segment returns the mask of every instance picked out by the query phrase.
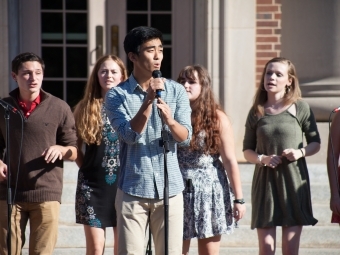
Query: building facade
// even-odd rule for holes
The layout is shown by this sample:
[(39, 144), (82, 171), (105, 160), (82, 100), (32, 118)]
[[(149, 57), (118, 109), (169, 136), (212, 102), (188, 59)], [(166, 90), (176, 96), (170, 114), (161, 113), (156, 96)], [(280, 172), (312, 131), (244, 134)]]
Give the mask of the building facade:
[(242, 147), (245, 120), (250, 107), (257, 84), (264, 65), (271, 57), (283, 56), (292, 60), (296, 64), (304, 96), (312, 106), (319, 121), (326, 121), (329, 111), (337, 106), (340, 78), (340, 56), (339, 43), (340, 7), (339, 0), (284, 0), (94, 0), (0, 0), (0, 75), (2, 82), (0, 89), (0, 97), (6, 96), (16, 85), (10, 78), (10, 62), (17, 54), (27, 51), (35, 52), (44, 59), (46, 66), (43, 89), (63, 99), (73, 107), (81, 97), (87, 78), (97, 58), (104, 54), (115, 54), (126, 61), (123, 45), (124, 36), (132, 28), (138, 26), (154, 26), (164, 33), (164, 58), (161, 71), (166, 78), (176, 79), (180, 69), (189, 64), (200, 64), (207, 67), (212, 77), (214, 91), (232, 122), (234, 130), (237, 158), (243, 162)]

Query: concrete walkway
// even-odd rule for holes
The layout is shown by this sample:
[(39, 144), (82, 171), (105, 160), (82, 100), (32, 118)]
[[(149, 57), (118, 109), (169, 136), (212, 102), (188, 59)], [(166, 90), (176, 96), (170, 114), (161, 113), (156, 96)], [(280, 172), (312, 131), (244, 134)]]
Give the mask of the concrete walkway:
[[(301, 255), (308, 254), (340, 254), (340, 227), (335, 224), (330, 223), (331, 213), (329, 209), (329, 189), (326, 168), (325, 164), (310, 163), (309, 167), (314, 215), (319, 221), (317, 225), (313, 227), (312, 226), (304, 227), (301, 240)], [(74, 162), (65, 162), (64, 181), (64, 187), (60, 217), (59, 235), (56, 249), (54, 254), (59, 255), (71, 255), (85, 254), (85, 239), (82, 225), (75, 224), (74, 202), (77, 176), (77, 168)], [(247, 209), (246, 217), (241, 220), (239, 228), (231, 235), (224, 235), (222, 238), (220, 254), (241, 254), (245, 255), (250, 254), (257, 254), (257, 236), (256, 231), (250, 229), (250, 217), (251, 213), (250, 198), (250, 190), (254, 165), (250, 164), (240, 164), (240, 168)], [(112, 229), (108, 229), (107, 234), (107, 241), (105, 254), (112, 254), (113, 236)], [(192, 240), (190, 254), (197, 254), (197, 245), (196, 240)], [(280, 238), (282, 229), (278, 228), (278, 242), (277, 246), (281, 248), (281, 243)], [(276, 254), (281, 254), (280, 248)], [(26, 248), (24, 254), (28, 254)]]

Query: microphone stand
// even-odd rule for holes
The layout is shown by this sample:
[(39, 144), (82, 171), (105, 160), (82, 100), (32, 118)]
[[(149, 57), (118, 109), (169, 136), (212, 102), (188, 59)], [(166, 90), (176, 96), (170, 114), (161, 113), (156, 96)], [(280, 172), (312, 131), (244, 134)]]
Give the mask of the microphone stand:
[(5, 114), (4, 116), (6, 124), (6, 151), (7, 177), (7, 208), (8, 206), (7, 214), (8, 212), (7, 218), (8, 222), (7, 237), (7, 250), (9, 255), (11, 255), (11, 224), (12, 204), (12, 200), (11, 181), (10, 160), (9, 154), (10, 150), (9, 137), (9, 128), (10, 110), (9, 106), (6, 102), (6, 105), (2, 99), (0, 99), (0, 103), (3, 107), (5, 110)]
[[(160, 117), (162, 125), (161, 136), (162, 140), (158, 141), (160, 142), (159, 146), (163, 146), (164, 164), (164, 190), (163, 194), (164, 216), (164, 235), (165, 241), (164, 243), (165, 255), (168, 255), (168, 238), (169, 232), (168, 228), (169, 218), (169, 186), (168, 179), (167, 158), (167, 154), (169, 151), (169, 142), (168, 133), (166, 129), (165, 130), (165, 125), (162, 113), (160, 109), (158, 109), (158, 113)], [(147, 248), (146, 254), (150, 255), (152, 254), (151, 247), (151, 238), (150, 217), (150, 213), (149, 215), (149, 238), (148, 245), (149, 251)], [(152, 73), (152, 77), (156, 79), (157, 78), (161, 78), (162, 74), (161, 75), (161, 71), (156, 69)], [(157, 99), (162, 96), (161, 95), (161, 90), (156, 90), (156, 99)]]
[[(158, 113), (160, 117), (162, 125), (161, 136), (162, 140), (158, 141), (160, 142), (159, 146), (163, 146), (164, 164), (164, 190), (163, 194), (164, 216), (164, 235), (165, 241), (164, 243), (165, 255), (168, 255), (168, 237), (169, 233), (168, 229), (169, 209), (169, 185), (168, 181), (167, 158), (167, 154), (169, 151), (169, 142), (168, 133), (165, 128), (165, 125), (162, 113), (160, 109), (158, 109)], [(151, 247), (151, 235), (150, 220), (150, 216), (149, 218), (149, 239), (148, 246), (149, 250), (147, 250), (146, 254), (150, 255), (152, 254)], [(152, 76), (154, 79), (163, 77), (161, 71), (156, 69), (152, 72)], [(156, 99), (160, 98), (161, 96), (161, 90), (156, 89)]]
[(168, 227), (169, 221), (168, 223), (169, 215), (169, 186), (168, 179), (167, 158), (167, 154), (169, 151), (169, 142), (168, 133), (166, 129), (165, 130), (165, 126), (162, 114), (159, 109), (159, 113), (162, 123), (162, 127), (161, 136), (162, 140), (160, 142), (160, 146), (163, 146), (164, 164), (164, 190), (163, 194), (164, 214), (164, 235), (165, 241), (164, 245), (165, 251), (164, 255), (168, 255), (168, 239), (169, 231)]
[[(169, 151), (169, 143), (168, 132), (165, 128), (165, 126), (162, 114), (160, 110), (158, 108), (158, 113), (161, 119), (162, 124), (161, 137), (162, 138), (159, 142), (159, 146), (163, 147), (164, 163), (164, 190), (163, 194), (164, 216), (164, 247), (165, 251), (164, 255), (168, 255), (168, 241), (169, 231), (168, 227), (169, 223), (169, 186), (168, 179), (167, 158), (167, 154)], [(149, 238), (147, 247), (146, 254), (150, 255), (152, 254), (151, 245), (151, 238), (150, 217), (150, 213), (149, 215)]]

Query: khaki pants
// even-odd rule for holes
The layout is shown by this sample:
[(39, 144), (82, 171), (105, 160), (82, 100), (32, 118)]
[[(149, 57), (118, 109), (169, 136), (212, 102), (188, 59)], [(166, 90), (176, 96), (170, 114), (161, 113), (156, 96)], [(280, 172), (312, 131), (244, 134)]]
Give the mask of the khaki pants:
[[(117, 214), (118, 250), (118, 255), (140, 255), (145, 254), (145, 242), (146, 230), (148, 222), (149, 211), (151, 212), (150, 221), (150, 226), (154, 242), (156, 255), (164, 255), (164, 245), (165, 241), (164, 234), (164, 211), (163, 200), (142, 198), (129, 195), (118, 188), (115, 203)], [(182, 254), (183, 226), (183, 197), (181, 193), (169, 199), (169, 234), (168, 239), (169, 255), (178, 255)]]
[[(21, 255), (21, 250), (25, 243), (25, 231), (28, 220), (30, 221), (29, 251), (29, 255), (52, 255), (57, 239), (60, 204), (58, 201), (51, 201), (47, 202), (38, 203), (24, 202), (18, 202), (13, 205), (11, 220), (11, 255)], [(0, 255), (9, 255), (7, 252), (7, 229), (8, 225), (7, 222), (7, 201), (0, 200)]]

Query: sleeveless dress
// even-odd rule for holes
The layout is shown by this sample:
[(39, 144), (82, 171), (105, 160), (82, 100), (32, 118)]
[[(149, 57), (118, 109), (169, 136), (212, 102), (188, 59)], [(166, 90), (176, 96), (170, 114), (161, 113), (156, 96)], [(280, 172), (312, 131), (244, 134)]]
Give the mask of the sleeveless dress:
[(76, 192), (76, 201), (75, 205), (76, 219), (76, 223), (87, 225), (98, 228), (115, 227), (117, 224), (115, 206), (115, 199), (117, 187), (117, 181), (119, 173), (119, 147), (118, 136), (112, 128), (105, 112), (104, 107), (103, 106), (101, 112), (104, 123), (102, 133), (102, 143), (98, 146), (93, 144), (86, 147), (83, 164), (79, 170), (78, 175), (78, 180)]
[(180, 168), (183, 178), (185, 189), (183, 192), (184, 208), (184, 224), (183, 239), (187, 240), (195, 237), (200, 239), (207, 238), (219, 235), (232, 233), (236, 225), (233, 215), (232, 201), (234, 198), (227, 176), (226, 172), (220, 159), (218, 154), (212, 155), (207, 155), (197, 151), (191, 151), (187, 148), (178, 147), (178, 159)]
[[(306, 161), (304, 157), (292, 162), (282, 156), (282, 163), (278, 165), (275, 169), (257, 164), (254, 172), (251, 193), (252, 210), (251, 223), (251, 228), (263, 228), (279, 226), (290, 226), (315, 225), (318, 221), (314, 218), (312, 209), (309, 176)], [(296, 117), (287, 110), (275, 115), (268, 114), (258, 119), (253, 110), (249, 112), (246, 124), (246, 130), (243, 145), (243, 151), (249, 149), (256, 151), (258, 154), (271, 155), (282, 155), (283, 150), (289, 148), (303, 148), (303, 134), (305, 135), (307, 143), (315, 142), (320, 143), (320, 138), (314, 116), (308, 104), (301, 100), (299, 100), (295, 103), (296, 107)]]

